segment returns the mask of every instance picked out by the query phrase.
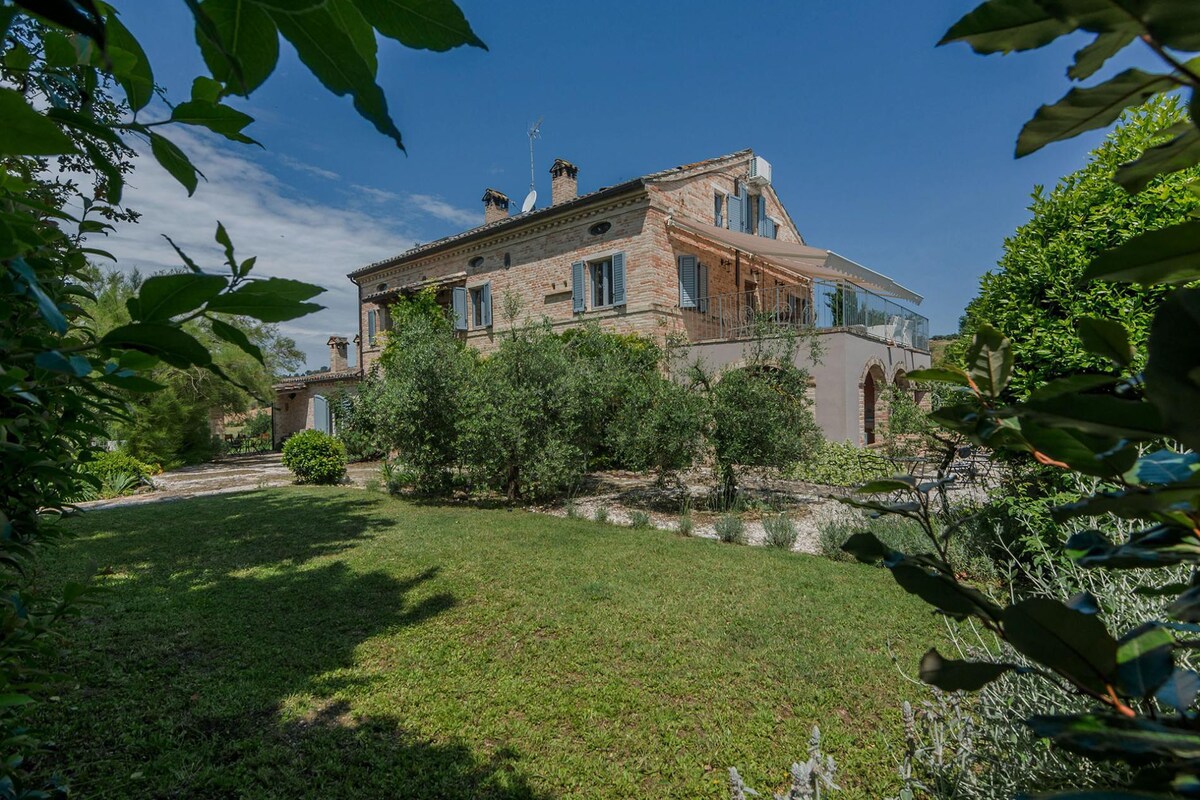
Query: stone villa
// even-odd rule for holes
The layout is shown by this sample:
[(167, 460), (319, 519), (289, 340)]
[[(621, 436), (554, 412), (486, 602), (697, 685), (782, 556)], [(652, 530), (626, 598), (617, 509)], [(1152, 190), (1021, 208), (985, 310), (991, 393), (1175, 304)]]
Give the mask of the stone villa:
[(814, 415), (828, 439), (874, 444), (882, 420), (881, 389), (890, 384), (906, 385), (906, 373), (930, 365), (928, 320), (901, 303), (920, 304), (922, 297), (889, 278), (831, 251), (808, 246), (772, 187), (770, 163), (748, 150), (658, 172), (579, 195), (577, 166), (559, 158), (552, 167), (551, 204), (513, 216), (508, 196), (493, 188), (484, 192), (485, 224), (420, 246), (348, 273), (359, 292), (358, 365), (348, 367), (348, 338), (331, 336), (329, 372), (284, 379), (275, 386), (274, 442), (305, 428), (333, 429), (330, 392), (353, 383), (378, 360), (390, 322), (388, 308), (399, 296), (432, 286), (466, 342), (486, 353), (505, 324), (492, 305), (509, 292), (520, 297), (525, 315), (547, 318), (556, 330), (596, 320), (605, 329), (662, 338), (670, 330), (685, 334), (693, 354), (718, 367), (739, 362), (755, 315), (766, 313), (778, 324), (813, 327), (820, 335), (821, 360), (815, 366), (801, 353), (813, 380)]

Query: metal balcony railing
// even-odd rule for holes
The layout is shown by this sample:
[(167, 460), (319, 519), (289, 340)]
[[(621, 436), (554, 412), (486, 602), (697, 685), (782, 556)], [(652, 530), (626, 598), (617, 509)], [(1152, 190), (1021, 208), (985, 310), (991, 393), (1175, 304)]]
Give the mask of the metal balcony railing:
[(760, 326), (778, 326), (798, 329), (807, 327), (819, 330), (845, 330), (876, 339), (925, 351), (929, 350), (929, 322), (927, 318), (888, 299), (850, 283), (815, 280), (810, 284), (762, 287), (749, 291), (698, 298), (695, 307), (681, 309), (685, 329), (691, 341), (727, 341), (752, 338)]

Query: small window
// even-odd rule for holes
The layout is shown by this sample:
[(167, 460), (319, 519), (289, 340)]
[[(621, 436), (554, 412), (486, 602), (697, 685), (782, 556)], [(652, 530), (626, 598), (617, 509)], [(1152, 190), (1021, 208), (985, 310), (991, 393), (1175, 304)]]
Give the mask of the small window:
[(503, 258), (503, 264), (505, 268), (509, 268), (511, 265), (511, 260), (510, 253), (506, 252)]
[(388, 284), (385, 282), (377, 285), (376, 290), (377, 291), (381, 292), (387, 289)]
[(480, 328), (484, 327), (484, 292), (483, 287), (479, 287), (470, 289), (472, 310), (472, 327), (476, 328)]
[(591, 273), (592, 297), (592, 308), (606, 307), (613, 305), (613, 266), (611, 257), (588, 264)]
[(724, 206), (725, 198), (723, 194), (719, 192), (714, 192), (714, 224), (718, 227), (724, 227)]
[(608, 232), (611, 228), (611, 223), (607, 221), (601, 222), (592, 225), (589, 229), (589, 233), (594, 236), (602, 235)]
[(468, 265), (470, 269), (477, 270), (482, 268), (484, 263), (484, 256), (477, 256), (469, 260)]

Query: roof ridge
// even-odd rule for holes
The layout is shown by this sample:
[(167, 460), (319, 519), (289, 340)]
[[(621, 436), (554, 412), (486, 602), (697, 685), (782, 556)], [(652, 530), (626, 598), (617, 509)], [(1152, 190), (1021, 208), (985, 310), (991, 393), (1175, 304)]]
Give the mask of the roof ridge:
[(351, 271), (348, 275), (351, 279), (367, 274), (377, 269), (395, 264), (408, 258), (437, 249), (448, 244), (509, 226), (519, 221), (524, 222), (550, 211), (579, 206), (598, 199), (603, 195), (661, 179), (676, 174), (753, 154), (753, 148), (744, 148), (735, 152), (650, 173), (595, 190), (564, 202), (502, 218), (410, 248), (396, 255), (381, 259)]

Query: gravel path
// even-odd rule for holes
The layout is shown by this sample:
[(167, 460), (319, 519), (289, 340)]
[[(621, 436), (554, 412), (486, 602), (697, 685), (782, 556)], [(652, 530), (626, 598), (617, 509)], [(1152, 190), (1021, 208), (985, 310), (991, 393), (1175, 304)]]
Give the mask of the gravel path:
[[(651, 476), (636, 473), (613, 471), (590, 475), (582, 492), (570, 503), (533, 507), (534, 512), (566, 517), (570, 506), (579, 517), (594, 518), (598, 509), (605, 508), (609, 524), (630, 525), (635, 512), (648, 513), (653, 528), (677, 531), (685, 492), (692, 510), (693, 536), (717, 539), (715, 525), (721, 514), (701, 511), (704, 495), (710, 488), (711, 475), (701, 471), (683, 476), (681, 486), (659, 487)], [(80, 509), (114, 508), (290, 485), (295, 482), (290, 472), (283, 466), (279, 452), (229, 457), (210, 463), (181, 468), (153, 477), (154, 489), (119, 498), (79, 503)], [(818, 553), (819, 527), (830, 520), (860, 517), (858, 512), (822, 495), (832, 489), (788, 481), (747, 478), (747, 491), (769, 507), (786, 508), (799, 532), (794, 551)], [(362, 489), (379, 479), (379, 462), (358, 462), (348, 465), (348, 483)], [(761, 513), (742, 514), (749, 544), (763, 545), (765, 536)]]

